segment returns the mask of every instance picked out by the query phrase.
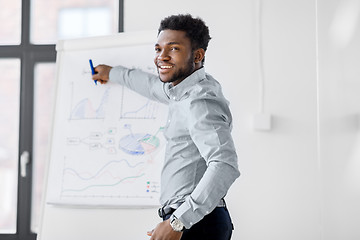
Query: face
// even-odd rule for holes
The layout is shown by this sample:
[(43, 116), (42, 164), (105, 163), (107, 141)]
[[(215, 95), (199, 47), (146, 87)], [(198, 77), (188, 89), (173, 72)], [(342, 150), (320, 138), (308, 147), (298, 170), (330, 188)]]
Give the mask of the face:
[(193, 73), (196, 68), (196, 65), (194, 59), (194, 54), (191, 47), (191, 42), (184, 31), (170, 30), (162, 30), (159, 35), (157, 42), (155, 45), (155, 55), (154, 62), (157, 68), (161, 82), (172, 82), (173, 86), (179, 83), (191, 74)]

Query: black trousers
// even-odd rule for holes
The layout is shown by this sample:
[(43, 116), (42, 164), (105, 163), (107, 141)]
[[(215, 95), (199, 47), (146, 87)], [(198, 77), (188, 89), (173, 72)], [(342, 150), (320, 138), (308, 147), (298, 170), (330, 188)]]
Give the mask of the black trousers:
[[(211, 213), (207, 215), (200, 221), (194, 225), (189, 229), (185, 229), (182, 236), (181, 240), (230, 240), (232, 234), (233, 226), (227, 207), (216, 207)], [(172, 212), (171, 212), (163, 216), (164, 221), (170, 218)]]

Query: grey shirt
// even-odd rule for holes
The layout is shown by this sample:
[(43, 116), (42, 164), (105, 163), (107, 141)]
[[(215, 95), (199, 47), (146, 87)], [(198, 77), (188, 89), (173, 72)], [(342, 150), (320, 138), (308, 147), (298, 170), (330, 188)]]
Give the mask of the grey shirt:
[(164, 163), (161, 178), (161, 192), (160, 203), (164, 206), (176, 207), (174, 214), (188, 229), (212, 211), (226, 194), (230, 186), (240, 174), (238, 168), (237, 157), (231, 134), (232, 124), (232, 117), (228, 106), (228, 102), (223, 96), (220, 84), (211, 76), (205, 73), (205, 68), (199, 69), (175, 86), (170, 83), (162, 83), (158, 76), (135, 69), (129, 69), (120, 66), (110, 69), (110, 82), (116, 82), (126, 86), (144, 96), (169, 105), (168, 121), (164, 131), (167, 144)]

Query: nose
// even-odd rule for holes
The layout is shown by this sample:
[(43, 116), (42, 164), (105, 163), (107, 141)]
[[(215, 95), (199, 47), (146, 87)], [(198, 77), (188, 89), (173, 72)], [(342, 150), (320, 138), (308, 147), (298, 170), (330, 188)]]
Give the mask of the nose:
[(167, 51), (166, 50), (162, 50), (157, 56), (157, 59), (162, 61), (166, 61), (170, 60), (170, 57)]

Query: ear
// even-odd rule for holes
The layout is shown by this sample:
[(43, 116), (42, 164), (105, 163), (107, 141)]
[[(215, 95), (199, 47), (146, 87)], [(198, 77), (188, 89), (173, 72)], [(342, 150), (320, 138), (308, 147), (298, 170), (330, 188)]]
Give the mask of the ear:
[(205, 56), (205, 50), (202, 48), (200, 48), (194, 51), (194, 60), (195, 64), (200, 63), (201, 63)]

